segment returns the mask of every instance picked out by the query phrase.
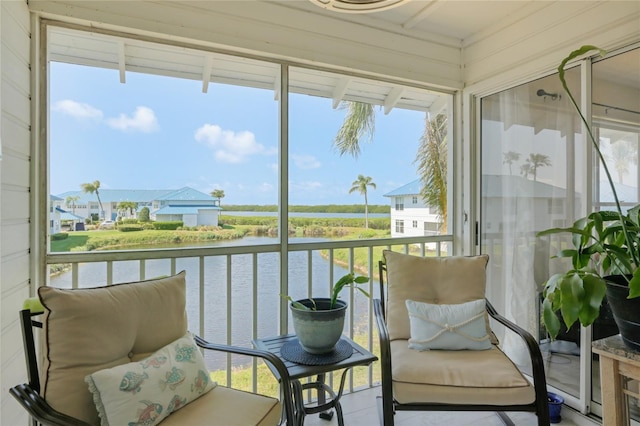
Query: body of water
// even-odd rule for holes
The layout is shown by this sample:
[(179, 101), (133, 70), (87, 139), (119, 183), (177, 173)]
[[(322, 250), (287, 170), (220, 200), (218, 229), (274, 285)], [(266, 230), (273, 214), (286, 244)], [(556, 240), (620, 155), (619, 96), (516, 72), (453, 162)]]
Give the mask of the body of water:
[[(256, 256), (257, 285), (254, 289), (253, 278), (254, 260), (252, 254), (232, 255), (229, 272), (226, 255), (206, 258), (204, 265), (204, 331), (200, 333), (200, 267), (198, 258), (180, 258), (176, 260), (176, 271), (185, 270), (187, 283), (187, 310), (190, 330), (213, 342), (226, 343), (229, 323), (227, 307), (228, 295), (228, 273), (232, 278), (230, 286), (231, 302), (230, 312), (231, 344), (251, 347), (253, 316), (252, 302), (255, 294), (257, 301), (256, 317), (258, 337), (266, 337), (278, 334), (278, 307), (281, 291), (278, 253), (261, 253)], [(332, 266), (334, 281), (349, 272), (339, 265), (332, 265), (315, 250), (311, 255), (312, 297), (329, 297), (330, 280), (329, 275)], [(289, 254), (288, 288), (287, 293), (294, 299), (306, 298), (308, 293), (308, 252), (293, 252)], [(106, 262), (80, 264), (79, 269), (79, 281), (83, 287), (106, 286)], [(131, 281), (139, 276), (139, 261), (125, 261), (113, 263), (113, 279), (115, 283)], [(357, 291), (353, 302), (354, 322), (362, 327), (366, 326), (368, 315), (368, 300)], [(170, 274), (170, 259), (146, 261), (146, 277), (150, 278)], [(247, 245), (277, 243), (277, 238), (265, 237), (247, 237), (242, 239), (209, 243), (218, 246)], [(227, 355), (206, 351), (207, 366), (212, 370), (225, 368)], [(66, 272), (51, 278), (49, 285), (60, 288), (71, 288), (71, 272)], [(296, 242), (327, 241), (319, 238), (295, 238)], [(245, 365), (248, 359), (234, 357), (234, 366)], [(341, 299), (348, 300), (350, 290), (346, 289), (341, 294)], [(289, 313), (289, 331), (293, 332)], [(375, 281), (374, 290), (379, 287)], [(346, 327), (350, 323), (347, 316)]]
[[(302, 212), (289, 212), (289, 217), (319, 218), (355, 218), (364, 219), (365, 217), (364, 213), (324, 213)], [(277, 217), (278, 212), (265, 212), (243, 211), (223, 211), (219, 214), (230, 216), (264, 216), (271, 217), (269, 216)], [(370, 219), (375, 218), (390, 218), (390, 213), (369, 213), (368, 216)]]

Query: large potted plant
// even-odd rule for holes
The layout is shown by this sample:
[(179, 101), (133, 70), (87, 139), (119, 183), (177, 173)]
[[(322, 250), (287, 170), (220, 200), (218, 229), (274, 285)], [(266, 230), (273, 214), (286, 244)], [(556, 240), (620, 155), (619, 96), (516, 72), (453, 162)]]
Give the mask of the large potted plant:
[(571, 233), (573, 247), (560, 250), (556, 257), (571, 258), (572, 268), (565, 272), (553, 275), (545, 282), (543, 293), (542, 321), (552, 338), (556, 337), (560, 329), (559, 312), (568, 330), (578, 319), (583, 326), (591, 325), (598, 318), (605, 295), (625, 344), (632, 349), (640, 350), (640, 260), (640, 204), (623, 212), (609, 169), (590, 126), (576, 102), (566, 83), (564, 67), (570, 60), (596, 50), (603, 56), (604, 50), (588, 45), (572, 52), (562, 61), (558, 68), (560, 81), (587, 130), (588, 136), (601, 162), (615, 201), (616, 211), (597, 211), (577, 220), (570, 228), (554, 228), (539, 232), (539, 236), (563, 233)]
[(345, 287), (353, 287), (369, 297), (369, 293), (358, 285), (369, 282), (369, 278), (365, 276), (355, 276), (352, 272), (340, 278), (335, 284), (329, 298), (314, 298), (302, 299), (294, 301), (290, 296), (284, 296), (290, 301), (290, 305), (295, 333), (303, 349), (307, 352), (314, 354), (325, 354), (333, 351), (342, 334), (347, 303), (337, 298)]

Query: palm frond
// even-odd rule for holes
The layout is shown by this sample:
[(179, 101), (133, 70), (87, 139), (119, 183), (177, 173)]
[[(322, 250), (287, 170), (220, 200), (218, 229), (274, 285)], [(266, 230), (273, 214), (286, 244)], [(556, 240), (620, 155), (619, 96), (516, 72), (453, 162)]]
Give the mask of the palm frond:
[(432, 119), (427, 115), (425, 119), (425, 129), (420, 141), (420, 145), (414, 163), (417, 163), (419, 173), (422, 185), (421, 194), (424, 204), (436, 208), (439, 216), (443, 224), (447, 224), (447, 117), (443, 114), (439, 114)]
[(360, 143), (362, 138), (367, 137), (367, 142), (371, 142), (375, 129), (375, 113), (372, 105), (367, 103), (357, 102), (343, 101), (340, 106), (341, 109), (347, 109), (347, 114), (333, 142), (335, 149), (337, 149), (340, 155), (349, 154), (355, 158), (357, 158), (361, 150)]

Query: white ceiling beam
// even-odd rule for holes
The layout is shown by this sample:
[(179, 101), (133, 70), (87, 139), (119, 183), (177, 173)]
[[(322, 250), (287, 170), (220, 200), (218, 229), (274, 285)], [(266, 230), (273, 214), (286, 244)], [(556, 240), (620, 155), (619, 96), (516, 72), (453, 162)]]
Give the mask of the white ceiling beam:
[(124, 41), (119, 41), (118, 44), (118, 61), (119, 73), (120, 83), (126, 83), (125, 68), (126, 65), (125, 60), (125, 45)]
[(211, 55), (205, 55), (202, 76), (202, 92), (207, 94), (208, 90), (208, 86), (210, 82), (211, 76), (211, 72), (213, 63), (213, 59)]
[(275, 74), (274, 85), (274, 100), (277, 101), (280, 99), (281, 87), (281, 81), (280, 74), (279, 72)]
[(447, 107), (449, 100), (449, 96), (447, 95), (440, 95), (431, 105), (429, 108), (429, 112), (434, 115), (436, 115), (444, 111)]
[(333, 109), (336, 109), (340, 103), (343, 99), (349, 84), (351, 83), (351, 78), (341, 78), (336, 85), (333, 91), (332, 97), (333, 99)]
[(410, 29), (416, 26), (420, 22), (425, 19), (436, 11), (442, 6), (443, 2), (439, 0), (433, 0), (428, 3), (422, 10), (413, 16), (401, 25), (405, 29)]
[(402, 87), (394, 87), (386, 97), (384, 101), (384, 114), (387, 115), (395, 106), (401, 98), (403, 93), (405, 89)]

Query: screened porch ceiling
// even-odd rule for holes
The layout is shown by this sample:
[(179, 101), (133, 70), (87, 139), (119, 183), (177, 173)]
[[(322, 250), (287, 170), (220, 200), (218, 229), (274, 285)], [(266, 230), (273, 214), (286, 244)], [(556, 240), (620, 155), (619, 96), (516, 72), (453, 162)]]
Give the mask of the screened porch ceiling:
[[(49, 27), (48, 59), (54, 61), (86, 65), (117, 70), (121, 82), (126, 83), (126, 72), (139, 72), (201, 81), (203, 93), (209, 92), (211, 83), (230, 84), (272, 90), (276, 100), (280, 90), (279, 67), (277, 63), (246, 58), (181, 46), (122, 37), (96, 32), (91, 33), (59, 27)], [(270, 13), (281, 13), (286, 10), (294, 10), (317, 16), (369, 26), (389, 33), (400, 34), (416, 40), (428, 40), (464, 49), (505, 28), (522, 26), (533, 17), (546, 17), (550, 25), (568, 13), (584, 13), (598, 5), (598, 1), (563, 2), (530, 0), (508, 1), (485, 1), (415, 0), (383, 12), (364, 14), (337, 13), (317, 7), (307, 0), (257, 1), (254, 3), (267, 6)], [(292, 66), (289, 77), (289, 91), (332, 99), (334, 109), (343, 100), (368, 102), (382, 107), (387, 114), (395, 107), (437, 113), (447, 107), (450, 95), (391, 82), (386, 82)], [(629, 73), (629, 69), (637, 69), (640, 62), (640, 54), (623, 56), (599, 71), (600, 78), (626, 87), (625, 93), (639, 93), (637, 74)], [(563, 93), (558, 80), (545, 81), (544, 87), (531, 86), (529, 100), (543, 111), (547, 109), (549, 98), (536, 95), (540, 88), (551, 93)], [(224, 2), (183, 1), (179, 4), (194, 8), (204, 15), (226, 7)], [(624, 108), (637, 110), (635, 102), (624, 102)], [(540, 128), (547, 127), (543, 122), (525, 124)]]
[[(49, 33), (49, 60), (80, 64), (118, 70), (121, 82), (126, 82), (127, 71), (164, 75), (202, 81), (202, 92), (208, 92), (210, 83), (232, 84), (273, 90), (276, 99), (279, 91), (278, 67), (275, 63), (262, 62), (219, 54), (98, 34), (81, 33), (58, 27)], [(286, 15), (288, 10), (310, 16), (346, 22), (404, 36), (417, 41), (427, 40), (447, 46), (462, 48), (477, 42), (501, 29), (514, 25), (529, 16), (541, 13), (553, 7), (555, 2), (535, 0), (497, 1), (414, 0), (400, 6), (380, 12), (363, 14), (339, 13), (323, 9), (306, 0), (256, 1), (261, 9), (275, 15)], [(367, 102), (382, 106), (386, 114), (393, 108), (405, 108), (436, 113), (446, 108), (449, 97), (438, 92), (422, 90), (396, 84), (391, 84), (353, 78), (295, 68), (291, 71), (289, 85), (292, 92), (332, 98), (334, 108), (343, 100)], [(247, 14), (251, 13), (250, 2), (198, 1), (180, 1), (181, 5), (197, 10), (199, 15), (224, 11), (232, 16), (237, 12), (230, 4), (247, 4)], [(582, 2), (578, 9), (589, 8), (594, 1)], [(319, 23), (313, 31), (321, 33), (323, 24)]]
[[(48, 59), (52, 61), (118, 70), (120, 83), (126, 83), (127, 72), (133, 72), (181, 78), (201, 81), (204, 94), (209, 92), (211, 83), (228, 84), (271, 90), (274, 94), (274, 100), (278, 98), (280, 81), (279, 74), (280, 66), (276, 63), (192, 48), (122, 37), (94, 32), (87, 32), (67, 28), (50, 26), (48, 36)], [(394, 108), (398, 108), (438, 113), (447, 106), (448, 95), (423, 89), (386, 82), (298, 67), (290, 67), (289, 88), (290, 92), (322, 97), (332, 99), (334, 109), (344, 100), (365, 102), (381, 106), (386, 114)]]

